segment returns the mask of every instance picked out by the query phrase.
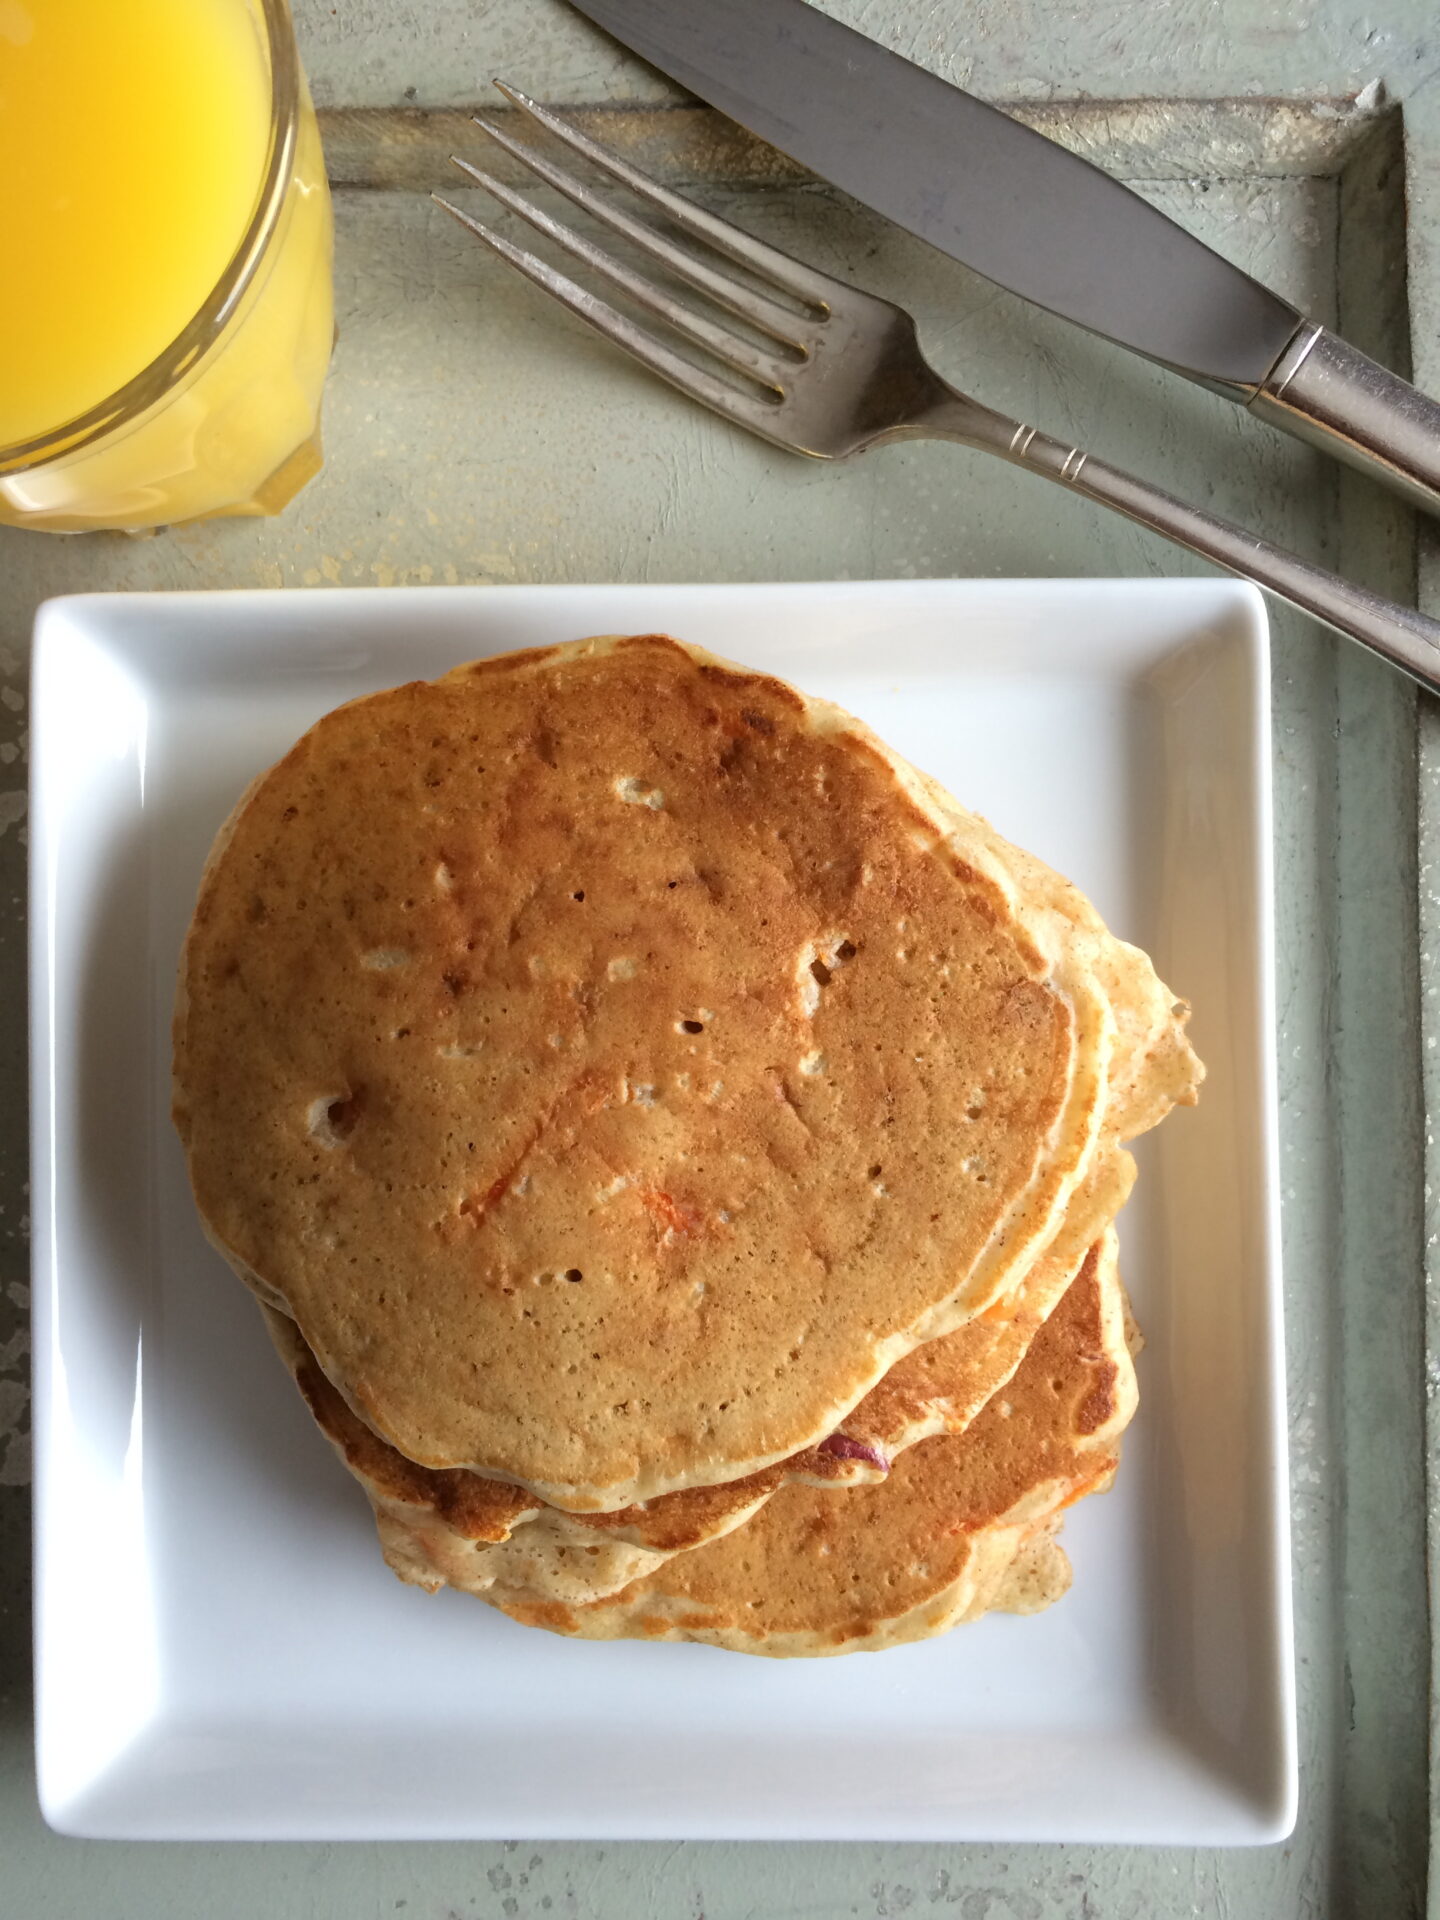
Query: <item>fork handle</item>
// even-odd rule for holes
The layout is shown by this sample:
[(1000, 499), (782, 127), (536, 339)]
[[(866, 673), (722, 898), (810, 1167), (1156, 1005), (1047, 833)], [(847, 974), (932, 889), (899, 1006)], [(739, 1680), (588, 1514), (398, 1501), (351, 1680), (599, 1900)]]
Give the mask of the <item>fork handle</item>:
[[(1036, 470), (1071, 491), (1097, 501), (1264, 588), (1378, 654), (1432, 692), (1440, 693), (1440, 623), (1299, 558), (1233, 523), (1195, 507), (1154, 486), (1026, 426), (998, 446), (987, 433), (982, 443), (1014, 464)], [(974, 432), (962, 430), (954, 436), (976, 444)]]

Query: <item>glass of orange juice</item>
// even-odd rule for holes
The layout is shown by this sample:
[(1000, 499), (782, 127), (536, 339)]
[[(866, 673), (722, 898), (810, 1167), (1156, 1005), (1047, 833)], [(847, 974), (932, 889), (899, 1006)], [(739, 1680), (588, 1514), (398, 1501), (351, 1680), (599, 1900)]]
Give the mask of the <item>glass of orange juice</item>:
[(0, 0), (0, 417), (0, 523), (47, 530), (144, 529), (219, 515), (276, 513), (320, 469), (319, 399), (333, 343), (332, 218), (318, 131), (296, 48), (288, 0)]

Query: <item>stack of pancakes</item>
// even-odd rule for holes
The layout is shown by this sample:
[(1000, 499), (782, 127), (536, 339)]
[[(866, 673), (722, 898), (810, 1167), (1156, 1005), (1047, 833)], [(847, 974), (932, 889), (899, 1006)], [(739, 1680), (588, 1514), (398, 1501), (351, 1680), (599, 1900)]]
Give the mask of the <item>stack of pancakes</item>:
[(205, 1230), (252, 1290), (316, 1420), (372, 1500), (386, 1560), (404, 1581), (471, 1591), (516, 1619), (578, 1636), (694, 1639), (770, 1655), (834, 1653), (922, 1638), (995, 1607), (1034, 1611), (1065, 1590), (1069, 1569), (1054, 1537), (1064, 1507), (1109, 1483), (1137, 1396), (1113, 1224), (1135, 1174), (1124, 1143), (1194, 1096), (1202, 1073), (1183, 1033), (1186, 1010), (1070, 884), (1013, 847), (838, 708), (659, 635), (501, 655), (331, 712), (245, 794), (211, 852), (184, 956), (175, 1030), (175, 1114)]

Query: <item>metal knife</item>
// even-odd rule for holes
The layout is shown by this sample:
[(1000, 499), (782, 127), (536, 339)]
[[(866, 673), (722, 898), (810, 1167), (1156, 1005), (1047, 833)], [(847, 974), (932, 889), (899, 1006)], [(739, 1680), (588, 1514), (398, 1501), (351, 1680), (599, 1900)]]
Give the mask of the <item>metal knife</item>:
[(657, 68), (832, 184), (1004, 287), (1182, 374), (1391, 485), (1418, 505), (1440, 515), (1440, 405), (1305, 316), (1091, 163), (799, 0), (573, 0), (578, 9)]

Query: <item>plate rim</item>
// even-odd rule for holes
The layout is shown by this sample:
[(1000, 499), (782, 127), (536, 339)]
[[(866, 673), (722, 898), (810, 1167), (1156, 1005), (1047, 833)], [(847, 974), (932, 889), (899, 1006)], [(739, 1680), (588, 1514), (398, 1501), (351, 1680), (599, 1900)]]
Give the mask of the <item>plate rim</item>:
[[(84, 1797), (69, 1809), (45, 1788), (49, 1633), (53, 1612), (44, 1595), (55, 1401), (52, 1359), (62, 1295), (52, 1224), (62, 1170), (55, 1149), (55, 1089), (49, 1071), (61, 1011), (54, 997), (54, 913), (62, 880), (52, 865), (53, 819), (47, 802), (55, 735), (51, 683), (60, 667), (70, 620), (123, 609), (122, 625), (148, 606), (165, 606), (168, 619), (222, 603), (279, 611), (279, 602), (304, 603), (306, 613), (337, 620), (347, 604), (401, 618), (419, 603), (536, 600), (578, 605), (601, 594), (658, 603), (674, 595), (802, 601), (819, 595), (875, 600), (1102, 598), (1122, 595), (1227, 612), (1240, 617), (1251, 680), (1251, 723), (1255, 730), (1257, 951), (1246, 959), (1257, 970), (1260, 1035), (1266, 1043), (1259, 1076), (1265, 1263), (1264, 1281), (1272, 1520), (1265, 1532), (1276, 1558), (1270, 1609), (1280, 1737), (1273, 1773), (1275, 1789), (1263, 1811), (1254, 1803), (1249, 1832), (1220, 1840), (1219, 1844), (1262, 1844), (1283, 1839), (1294, 1825), (1298, 1794), (1283, 1296), (1281, 1283), (1275, 983), (1274, 867), (1268, 624), (1263, 599), (1252, 585), (1226, 579), (1017, 579), (999, 580), (709, 582), (563, 584), (206, 590), (62, 595), (37, 609), (32, 670), (30, 1012), (34, 1245), (32, 1250), (35, 1398), (35, 1588), (36, 1756), (44, 1818), (59, 1831), (115, 1838), (136, 1830), (85, 1824)], [(219, 655), (244, 643), (215, 629), (199, 643)], [(954, 1839), (954, 1831), (928, 1833), (888, 1828), (866, 1837)], [(745, 1837), (745, 1829), (707, 1829), (706, 1838)], [(460, 1833), (446, 1827), (448, 1837), (490, 1837), (483, 1827)], [(678, 1836), (683, 1829), (662, 1826), (644, 1837)], [(827, 1837), (824, 1829), (807, 1828), (793, 1837)], [(314, 1837), (344, 1837), (315, 1827)], [(564, 1827), (535, 1830), (558, 1836)]]

